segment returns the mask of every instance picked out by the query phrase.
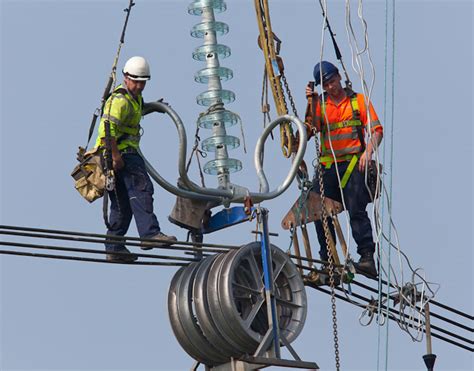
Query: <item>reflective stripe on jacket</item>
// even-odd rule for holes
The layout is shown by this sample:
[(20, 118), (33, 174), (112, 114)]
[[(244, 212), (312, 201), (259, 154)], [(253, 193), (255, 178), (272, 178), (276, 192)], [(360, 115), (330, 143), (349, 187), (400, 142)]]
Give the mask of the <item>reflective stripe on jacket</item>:
[(105, 136), (105, 121), (108, 120), (110, 124), (110, 133), (112, 137), (116, 139), (119, 151), (131, 146), (138, 150), (140, 138), (140, 122), (142, 115), (142, 106), (143, 102), (141, 96), (138, 97), (138, 101), (134, 99), (130, 93), (120, 84), (114, 91), (108, 99), (105, 105), (99, 128), (99, 133), (96, 142), (96, 147), (104, 146), (104, 141), (102, 140)]
[[(329, 97), (322, 102), (318, 99), (316, 108), (313, 114), (313, 108), (308, 106), (306, 113), (305, 123), (309, 129), (313, 127), (313, 116), (315, 117), (315, 126), (317, 131), (321, 133), (321, 162), (325, 165), (334, 162), (333, 154), (331, 150), (331, 144), (337, 161), (347, 161), (355, 154), (360, 154), (366, 147), (361, 143), (358, 131), (360, 129), (362, 138), (368, 125), (368, 115), (363, 94), (348, 93), (348, 96), (336, 105)], [(369, 108), (370, 112), (370, 124), (371, 132), (382, 132), (383, 130), (373, 106), (370, 104)], [(324, 118), (324, 125), (322, 122)]]

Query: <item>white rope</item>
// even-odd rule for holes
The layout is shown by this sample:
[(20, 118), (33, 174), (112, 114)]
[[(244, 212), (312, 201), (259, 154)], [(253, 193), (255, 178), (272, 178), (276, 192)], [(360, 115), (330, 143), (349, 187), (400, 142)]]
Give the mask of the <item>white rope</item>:
[[(374, 200), (374, 205), (372, 211), (372, 221), (375, 231), (375, 242), (381, 255), (380, 260), (384, 262), (385, 252), (380, 247), (381, 240), (389, 241), (389, 248), (395, 248), (398, 255), (398, 269), (401, 279), (399, 280), (394, 268), (390, 262), (388, 269), (392, 274), (397, 287), (404, 287), (410, 284), (414, 291), (420, 285), (422, 290), (408, 295), (401, 289), (397, 293), (400, 298), (400, 312), (405, 314), (408, 310), (408, 320), (402, 316), (397, 321), (402, 329), (407, 332), (414, 341), (422, 341), (422, 325), (423, 311), (424, 304), (435, 296), (437, 290), (433, 291), (423, 275), (419, 274), (420, 269), (413, 270), (407, 256), (400, 250), (400, 243), (397, 230), (392, 218), (391, 200), (383, 183), (383, 178), (379, 171), (379, 157), (378, 148), (375, 148), (374, 157), (377, 167), (377, 176), (382, 178), (382, 192), (387, 198), (389, 221), (390, 225), (393, 229), (395, 238), (395, 244), (391, 244), (391, 238), (387, 238), (384, 233), (380, 210), (382, 197), (378, 200)], [(367, 115), (367, 126), (366, 135), (367, 143), (372, 140), (372, 118), (370, 114), (370, 104), (375, 82), (375, 68), (371, 57), (367, 23), (363, 15), (363, 0), (358, 0), (357, 14), (363, 31), (363, 43), (358, 42), (351, 19), (351, 9), (350, 0), (346, 0), (346, 31), (351, 51), (351, 62), (353, 70), (357, 73), (362, 87)], [(412, 277), (410, 283), (405, 283), (403, 257), (412, 272)], [(368, 62), (370, 66), (369, 84), (367, 83), (364, 61)], [(408, 323), (413, 320), (418, 325), (414, 334)], [(379, 274), (389, 277), (382, 263)], [(417, 299), (414, 295), (418, 295), (418, 299), (421, 300), (421, 308), (416, 307)], [(365, 176), (367, 187), (367, 166)], [(415, 282), (418, 278), (422, 282)]]
[[(348, 211), (346, 206), (345, 199), (342, 187), (339, 187), (340, 194), (344, 212), (346, 216), (346, 224), (345, 233), (343, 232), (347, 245), (348, 256), (350, 256), (351, 244), (351, 238), (350, 219)], [(327, 20), (327, 4), (326, 0), (322, 0), (323, 10), (324, 16), (322, 24), (321, 38), (320, 59), (320, 66), (323, 60), (324, 47), (325, 31), (325, 27)], [(338, 184), (341, 184), (341, 178), (337, 164), (336, 157), (332, 142), (330, 134), (328, 136), (329, 145), (331, 152), (331, 154), (334, 160), (336, 175), (338, 180)], [(325, 105), (322, 85), (323, 77), (323, 71), (321, 67), (320, 72), (321, 89), (320, 96), (322, 97), (321, 102), (321, 108)], [(327, 126), (327, 132), (330, 133), (329, 126), (329, 121), (327, 115), (327, 111), (328, 110), (324, 109), (324, 121)], [(323, 139), (320, 135), (321, 141), (320, 139), (321, 145), (323, 144)], [(347, 261), (346, 259), (345, 265)], [(346, 268), (344, 265), (344, 269)]]

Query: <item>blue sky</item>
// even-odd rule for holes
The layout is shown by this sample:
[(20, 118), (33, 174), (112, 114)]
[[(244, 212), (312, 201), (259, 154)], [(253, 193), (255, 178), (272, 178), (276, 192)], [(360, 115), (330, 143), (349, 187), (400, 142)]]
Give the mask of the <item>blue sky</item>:
[[(394, 122), (386, 125), (386, 154), (393, 148), (393, 165), (386, 161), (385, 170), (393, 176), (393, 217), (400, 239), (400, 246), (415, 267), (423, 267), (428, 280), (442, 285), (435, 300), (473, 314), (473, 213), (473, 106), (473, 2), (467, 1), (396, 1)], [(104, 233), (100, 202), (89, 205), (76, 194), (69, 174), (75, 164), (76, 147), (85, 144), (91, 115), (100, 99), (115, 54), (127, 1), (61, 1), (1, 0), (1, 130), (0, 213), (1, 224)], [(168, 320), (166, 302), (168, 286), (175, 268), (114, 266), (7, 256), (0, 256), (1, 278), (1, 370), (74, 370), (136, 369), (188, 370), (192, 363), (173, 336)], [(191, 144), (196, 119), (202, 110), (195, 102), (195, 98), (206, 86), (195, 83), (192, 75), (204, 65), (193, 60), (190, 53), (202, 41), (189, 36), (190, 28), (201, 19), (187, 14), (188, 1), (156, 1), (136, 0), (119, 65), (133, 55), (144, 55), (150, 62), (153, 76), (143, 95), (149, 101), (164, 97), (183, 118)], [(242, 160), (245, 170), (232, 176), (232, 181), (256, 191), (259, 187), (253, 165), (253, 149), (262, 129), (260, 101), (263, 58), (255, 42), (258, 32), (252, 0), (228, 1), (228, 10), (215, 18), (229, 24), (230, 32), (218, 41), (231, 47), (233, 56), (220, 62), (234, 71), (234, 79), (222, 85), (236, 93), (236, 101), (226, 107), (242, 115), (248, 151), (247, 155), (239, 148), (230, 154)], [(283, 40), (281, 55), (285, 59), (286, 74), (301, 116), (305, 110), (304, 88), (319, 57), (322, 19), (317, 0), (270, 0), (274, 32)], [(338, 317), (342, 369), (377, 369), (377, 349), (380, 340), (380, 357), (385, 365), (385, 332), (378, 333), (377, 326), (361, 327), (358, 321), (361, 309), (338, 302)], [(316, 361), (322, 369), (333, 369), (333, 353), (329, 297), (308, 289), (308, 318), (303, 332), (294, 345), (303, 359)], [(161, 117), (144, 119), (143, 153), (171, 183), (177, 178), (177, 136), (170, 121)], [(385, 1), (364, 1), (364, 16), (368, 23), (370, 50), (376, 69), (372, 101), (381, 119), (383, 115), (385, 74)], [(424, 370), (425, 343), (415, 343), (393, 323), (389, 329), (388, 370)], [(280, 228), (280, 221), (299, 194), (295, 184), (283, 196), (264, 204), (270, 211), (270, 229), (280, 235), (271, 241), (285, 251), (289, 246), (289, 234)], [(474, 367), (471, 353), (434, 339), (433, 350), (438, 356), (437, 367), (443, 370), (468, 370)], [(289, 168), (276, 141), (266, 146), (265, 167), (273, 189), (284, 179)], [(345, 31), (343, 1), (329, 2), (328, 13), (346, 63), (350, 67), (350, 52)], [(167, 221), (175, 197), (156, 186), (155, 208), (163, 230), (184, 239), (185, 232)], [(209, 242), (245, 244), (252, 241), (253, 222), (207, 236)], [(324, 58), (334, 61), (332, 46), (326, 36)], [(314, 158), (314, 142), (308, 144), (307, 164)], [(350, 72), (356, 91), (361, 89), (354, 70)], [(357, 2), (352, 0), (353, 23), (357, 22)], [(228, 133), (240, 137), (239, 128), (231, 128)], [(206, 183), (215, 187), (216, 179), (207, 176)], [(318, 251), (312, 226), (313, 250)], [(393, 147), (387, 141), (393, 130)], [(133, 223), (129, 235), (137, 235)], [(356, 257), (354, 242), (350, 249)], [(361, 37), (360, 26), (355, 31)]]

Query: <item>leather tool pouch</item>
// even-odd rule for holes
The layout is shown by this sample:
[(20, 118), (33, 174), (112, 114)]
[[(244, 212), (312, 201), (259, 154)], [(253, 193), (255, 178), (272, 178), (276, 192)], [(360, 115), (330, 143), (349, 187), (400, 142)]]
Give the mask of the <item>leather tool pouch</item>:
[(103, 196), (105, 189), (105, 176), (102, 164), (103, 161), (101, 151), (97, 148), (87, 152), (81, 147), (79, 147), (78, 157), (79, 163), (74, 169), (71, 174), (74, 180), (76, 189), (80, 194), (84, 198), (90, 203)]

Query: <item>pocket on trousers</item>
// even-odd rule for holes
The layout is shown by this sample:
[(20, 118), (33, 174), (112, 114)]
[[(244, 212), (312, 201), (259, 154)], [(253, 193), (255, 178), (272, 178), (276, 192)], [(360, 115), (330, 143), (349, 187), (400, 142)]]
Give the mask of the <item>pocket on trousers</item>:
[(147, 187), (147, 179), (146, 175), (138, 171), (131, 171), (132, 181), (133, 187), (138, 191), (146, 191)]
[(142, 171), (138, 168), (134, 168), (136, 169), (130, 169), (130, 172), (132, 180), (132, 184), (134, 189), (140, 192), (146, 192), (152, 194), (153, 194), (153, 186), (147, 174)]

